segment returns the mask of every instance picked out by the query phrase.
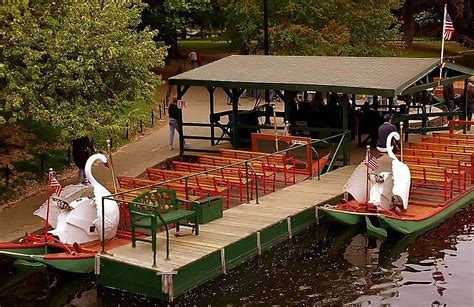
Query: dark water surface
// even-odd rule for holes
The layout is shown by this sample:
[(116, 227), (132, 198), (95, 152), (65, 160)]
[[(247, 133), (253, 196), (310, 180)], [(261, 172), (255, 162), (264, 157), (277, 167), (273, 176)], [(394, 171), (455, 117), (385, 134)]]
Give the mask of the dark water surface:
[[(177, 300), (176, 305), (222, 306), (227, 305), (301, 305), (305, 304), (367, 306), (474, 306), (474, 211), (472, 207), (459, 213), (438, 227), (420, 236), (392, 238), (385, 242), (367, 238), (362, 229), (344, 227), (327, 223), (311, 228), (297, 236), (291, 241), (282, 244), (247, 262), (229, 273), (193, 290)], [(26, 272), (14, 266), (12, 261), (0, 257), (0, 306), (132, 306), (159, 305), (160, 302), (108, 289), (96, 288), (93, 275), (64, 274), (53, 271)]]

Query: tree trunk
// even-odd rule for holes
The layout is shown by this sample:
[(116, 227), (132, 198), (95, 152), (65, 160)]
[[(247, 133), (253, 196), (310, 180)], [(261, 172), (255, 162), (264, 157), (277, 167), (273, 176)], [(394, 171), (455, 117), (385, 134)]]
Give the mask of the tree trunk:
[(415, 33), (415, 27), (416, 23), (415, 18), (415, 13), (414, 1), (412, 0), (407, 0), (404, 4), (402, 11), (403, 11), (403, 22), (404, 20), (403, 29), (403, 38), (405, 42), (408, 47), (411, 47), (413, 42), (413, 38)]
[(168, 53), (168, 58), (175, 59), (177, 59), (180, 55), (178, 45), (177, 33), (173, 36), (168, 36), (164, 39), (165, 45), (169, 46)]

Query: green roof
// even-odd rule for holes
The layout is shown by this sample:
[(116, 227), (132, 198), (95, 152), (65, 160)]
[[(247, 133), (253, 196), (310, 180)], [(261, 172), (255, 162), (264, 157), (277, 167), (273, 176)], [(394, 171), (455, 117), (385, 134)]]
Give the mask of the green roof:
[(388, 97), (398, 95), (409, 84), (437, 68), (440, 59), (430, 58), (402, 58), (380, 57), (341, 57), (319, 56), (275, 56), (253, 55), (233, 55), (183, 73), (169, 79), (169, 84), (208, 86), (234, 88), (252, 88), (290, 90), (311, 90), (329, 92), (382, 95)]

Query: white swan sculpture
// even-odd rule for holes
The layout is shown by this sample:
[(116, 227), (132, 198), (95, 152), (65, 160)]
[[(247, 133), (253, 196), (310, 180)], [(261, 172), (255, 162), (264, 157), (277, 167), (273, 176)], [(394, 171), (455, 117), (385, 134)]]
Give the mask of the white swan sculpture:
[[(99, 239), (102, 239), (102, 197), (112, 194), (94, 178), (91, 171), (93, 163), (98, 160), (106, 165), (108, 159), (102, 154), (93, 154), (87, 161), (85, 167), (85, 174), (93, 189), (94, 198), (82, 197), (90, 188), (82, 184), (70, 185), (64, 188), (61, 193), (61, 197), (51, 197), (50, 204), (49, 223), (54, 229), (49, 232), (57, 236), (61, 242), (69, 244), (77, 243), (81, 244)], [(119, 221), (119, 208), (115, 201), (109, 200), (104, 200), (105, 223), (104, 228), (105, 239), (110, 239), (114, 237), (116, 233)], [(46, 201), (34, 214), (46, 219), (47, 202)]]
[[(369, 175), (370, 187), (369, 198), (368, 202), (375, 205), (380, 206), (385, 209), (391, 209), (395, 206), (402, 205), (405, 210), (408, 206), (408, 202), (411, 179), (410, 172), (408, 166), (398, 160), (398, 158), (393, 154), (392, 139), (400, 139), (398, 132), (393, 132), (388, 135), (387, 142), (388, 156), (385, 155), (379, 158), (380, 166)], [(354, 171), (344, 187), (344, 191), (350, 194), (356, 200), (361, 203), (366, 202), (366, 185), (367, 167), (364, 160)]]
[(398, 132), (391, 132), (387, 138), (386, 146), (387, 148), (389, 157), (392, 159), (392, 168), (393, 186), (392, 191), (393, 195), (392, 198), (392, 202), (395, 205), (403, 205), (403, 209), (407, 209), (408, 205), (408, 201), (411, 182), (411, 176), (410, 171), (407, 165), (400, 161), (398, 159), (393, 153), (392, 140), (394, 138), (398, 141), (400, 140), (400, 136)]

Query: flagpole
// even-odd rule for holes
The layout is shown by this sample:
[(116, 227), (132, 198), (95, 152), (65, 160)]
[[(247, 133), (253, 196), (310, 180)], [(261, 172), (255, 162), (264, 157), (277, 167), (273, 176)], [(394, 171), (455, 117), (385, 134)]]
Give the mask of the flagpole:
[(275, 144), (276, 151), (278, 152), (279, 150), (278, 141), (277, 124), (276, 109), (276, 105), (273, 105), (273, 110), (274, 126)]
[(44, 234), (45, 238), (45, 242), (49, 241), (48, 240), (47, 234), (49, 227), (49, 211), (50, 207), (51, 189), (51, 180), (53, 172), (53, 169), (51, 168), (49, 169), (48, 178), (47, 197), (47, 207), (46, 211), (45, 228)]
[(404, 121), (400, 122), (400, 153), (401, 161), (403, 164), (403, 129), (404, 123), (402, 122)]
[(115, 173), (113, 162), (112, 159), (111, 144), (111, 140), (109, 139), (107, 139), (107, 143), (109, 158), (111, 170), (113, 183), (114, 188), (114, 192), (116, 193), (118, 192)]
[(369, 191), (369, 161), (370, 145), (367, 145), (366, 158), (366, 201), (367, 207), (368, 209)]
[(447, 4), (445, 4), (444, 9), (443, 25), (442, 38), (441, 52), (440, 61), (440, 71), (438, 83), (438, 87), (441, 83), (442, 75), (442, 69), (444, 61), (443, 62), (444, 56), (444, 52), (445, 36), (446, 20), (447, 8)]

